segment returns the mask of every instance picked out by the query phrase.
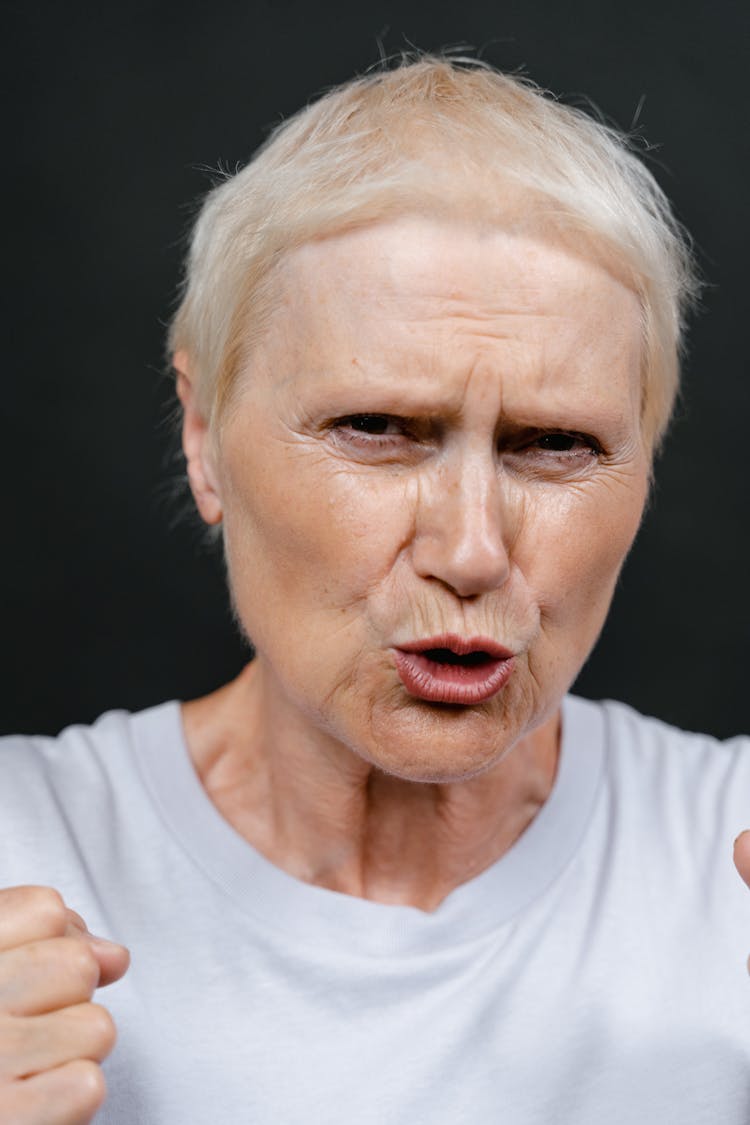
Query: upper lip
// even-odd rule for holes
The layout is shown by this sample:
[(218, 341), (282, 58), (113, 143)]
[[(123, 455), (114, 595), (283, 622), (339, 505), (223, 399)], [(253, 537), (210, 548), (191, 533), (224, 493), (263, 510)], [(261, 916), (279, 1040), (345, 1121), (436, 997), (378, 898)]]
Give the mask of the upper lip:
[(485, 652), (493, 658), (502, 660), (511, 658), (513, 653), (490, 638), (483, 636), (477, 636), (466, 638), (450, 633), (398, 645), (395, 647), (405, 652), (418, 653), (433, 649), (448, 649), (458, 655), (467, 655), (474, 652)]

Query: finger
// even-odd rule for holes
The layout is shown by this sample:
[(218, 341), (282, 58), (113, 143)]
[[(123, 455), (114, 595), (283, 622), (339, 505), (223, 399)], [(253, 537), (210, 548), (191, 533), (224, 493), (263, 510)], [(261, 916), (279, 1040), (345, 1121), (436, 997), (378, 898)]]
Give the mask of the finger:
[(734, 863), (739, 873), (747, 885), (750, 886), (750, 831), (744, 830), (736, 839), (734, 845)]
[(88, 930), (86, 923), (80, 914), (68, 907), (66, 910), (67, 922), (67, 931), (69, 936), (76, 936), (76, 933), (86, 934)]
[(0, 959), (0, 1011), (13, 1015), (27, 1016), (40, 1014), (89, 1000), (99, 983), (100, 973), (99, 963), (90, 943), (79, 938), (62, 937), (40, 942), (33, 942), (5, 952)]
[(67, 909), (68, 923), (66, 930), (68, 936), (81, 937), (88, 941), (100, 965), (99, 987), (104, 987), (121, 978), (127, 970), (130, 964), (130, 954), (126, 947), (121, 944), (90, 933), (83, 918), (73, 910)]
[(98, 987), (104, 987), (120, 979), (127, 971), (130, 965), (130, 953), (126, 947), (108, 940), (95, 937), (90, 935), (87, 940), (90, 947), (98, 961), (100, 971)]
[(0, 890), (0, 952), (33, 941), (43, 940), (64, 935), (68, 922), (65, 904), (59, 893), (52, 888), (39, 886), (18, 886)]
[(78, 1058), (101, 1062), (113, 1049), (116, 1039), (116, 1032), (113, 1020), (108, 1011), (98, 1004), (85, 1003), (39, 1016), (27, 1017), (0, 1016), (0, 1037), (4, 1048), (0, 1056), (0, 1082), (24, 1078), (59, 1066)]
[[(64, 935), (84, 941), (98, 964), (97, 986), (105, 986), (121, 978), (130, 966), (130, 953), (121, 945), (90, 934), (82, 917), (76, 912), (67, 908), (60, 894), (53, 888), (29, 885), (2, 889), (0, 893), (0, 954)], [(0, 961), (0, 1009), (3, 1005), (3, 998), (8, 996), (7, 974), (2, 968), (3, 957)], [(79, 1002), (89, 997), (75, 993), (63, 992), (64, 1004)], [(23, 976), (16, 981), (20, 989), (26, 984)], [(47, 1007), (33, 1007), (30, 1011), (51, 1010)], [(11, 961), (11, 969), (15, 971), (17, 962)], [(57, 1006), (51, 998), (50, 1007)], [(38, 983), (44, 989), (44, 981)]]
[(0, 1090), (0, 1121), (22, 1122), (26, 1125), (88, 1125), (106, 1097), (106, 1084), (100, 1066), (88, 1060), (77, 1060), (22, 1081), (15, 1082)]

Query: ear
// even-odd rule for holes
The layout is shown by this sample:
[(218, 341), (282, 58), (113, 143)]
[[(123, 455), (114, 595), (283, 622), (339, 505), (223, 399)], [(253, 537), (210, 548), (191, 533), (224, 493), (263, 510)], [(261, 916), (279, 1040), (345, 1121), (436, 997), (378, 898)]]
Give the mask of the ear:
[(173, 358), (173, 366), (177, 376), (176, 390), (183, 409), (182, 446), (187, 462), (187, 470), (190, 487), (201, 517), (209, 525), (219, 524), (222, 519), (222, 506), (217, 476), (212, 460), (207, 423), (198, 409), (189, 367), (189, 358), (185, 351), (177, 351)]

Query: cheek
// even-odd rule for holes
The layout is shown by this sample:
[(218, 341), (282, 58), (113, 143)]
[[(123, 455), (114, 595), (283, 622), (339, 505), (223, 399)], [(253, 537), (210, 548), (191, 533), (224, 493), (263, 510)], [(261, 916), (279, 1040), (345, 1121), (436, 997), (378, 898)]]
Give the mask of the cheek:
[(526, 559), (528, 577), (537, 597), (544, 625), (548, 628), (558, 627), (580, 632), (581, 647), (587, 651), (598, 633), (608, 610), (620, 570), (637, 532), (644, 506), (647, 488), (645, 473), (627, 481), (610, 484), (599, 482), (589, 493), (584, 489), (557, 502), (553, 513), (541, 511), (535, 513), (533, 540)]
[(336, 615), (336, 627), (346, 626), (348, 618), (358, 615), (370, 592), (387, 578), (411, 525), (408, 489), (398, 477), (388, 480), (342, 468), (338, 462), (282, 445), (275, 454), (231, 467), (225, 506), (225, 541), (232, 591), (243, 625), (254, 639), (265, 633), (264, 623), (277, 628), (284, 620), (294, 616), (297, 628), (308, 620), (316, 631), (321, 627), (321, 618)]

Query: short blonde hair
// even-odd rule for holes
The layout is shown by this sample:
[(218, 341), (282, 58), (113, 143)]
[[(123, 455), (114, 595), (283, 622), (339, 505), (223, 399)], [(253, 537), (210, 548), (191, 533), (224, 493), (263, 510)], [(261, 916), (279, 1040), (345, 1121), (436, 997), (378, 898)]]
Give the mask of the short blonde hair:
[(274, 274), (283, 257), (302, 242), (412, 211), (459, 217), (478, 215), (499, 225), (530, 218), (563, 237), (572, 235), (623, 273), (640, 297), (644, 332), (642, 422), (645, 441), (655, 449), (667, 427), (677, 392), (685, 313), (699, 290), (688, 237), (675, 218), (666, 197), (625, 136), (582, 111), (562, 104), (525, 78), (503, 74), (475, 60), (420, 57), (339, 86), (282, 124), (243, 169), (209, 192), (195, 224), (186, 264), (184, 288), (169, 334), (170, 351), (187, 353), (199, 407), (214, 431), (274, 307)]

